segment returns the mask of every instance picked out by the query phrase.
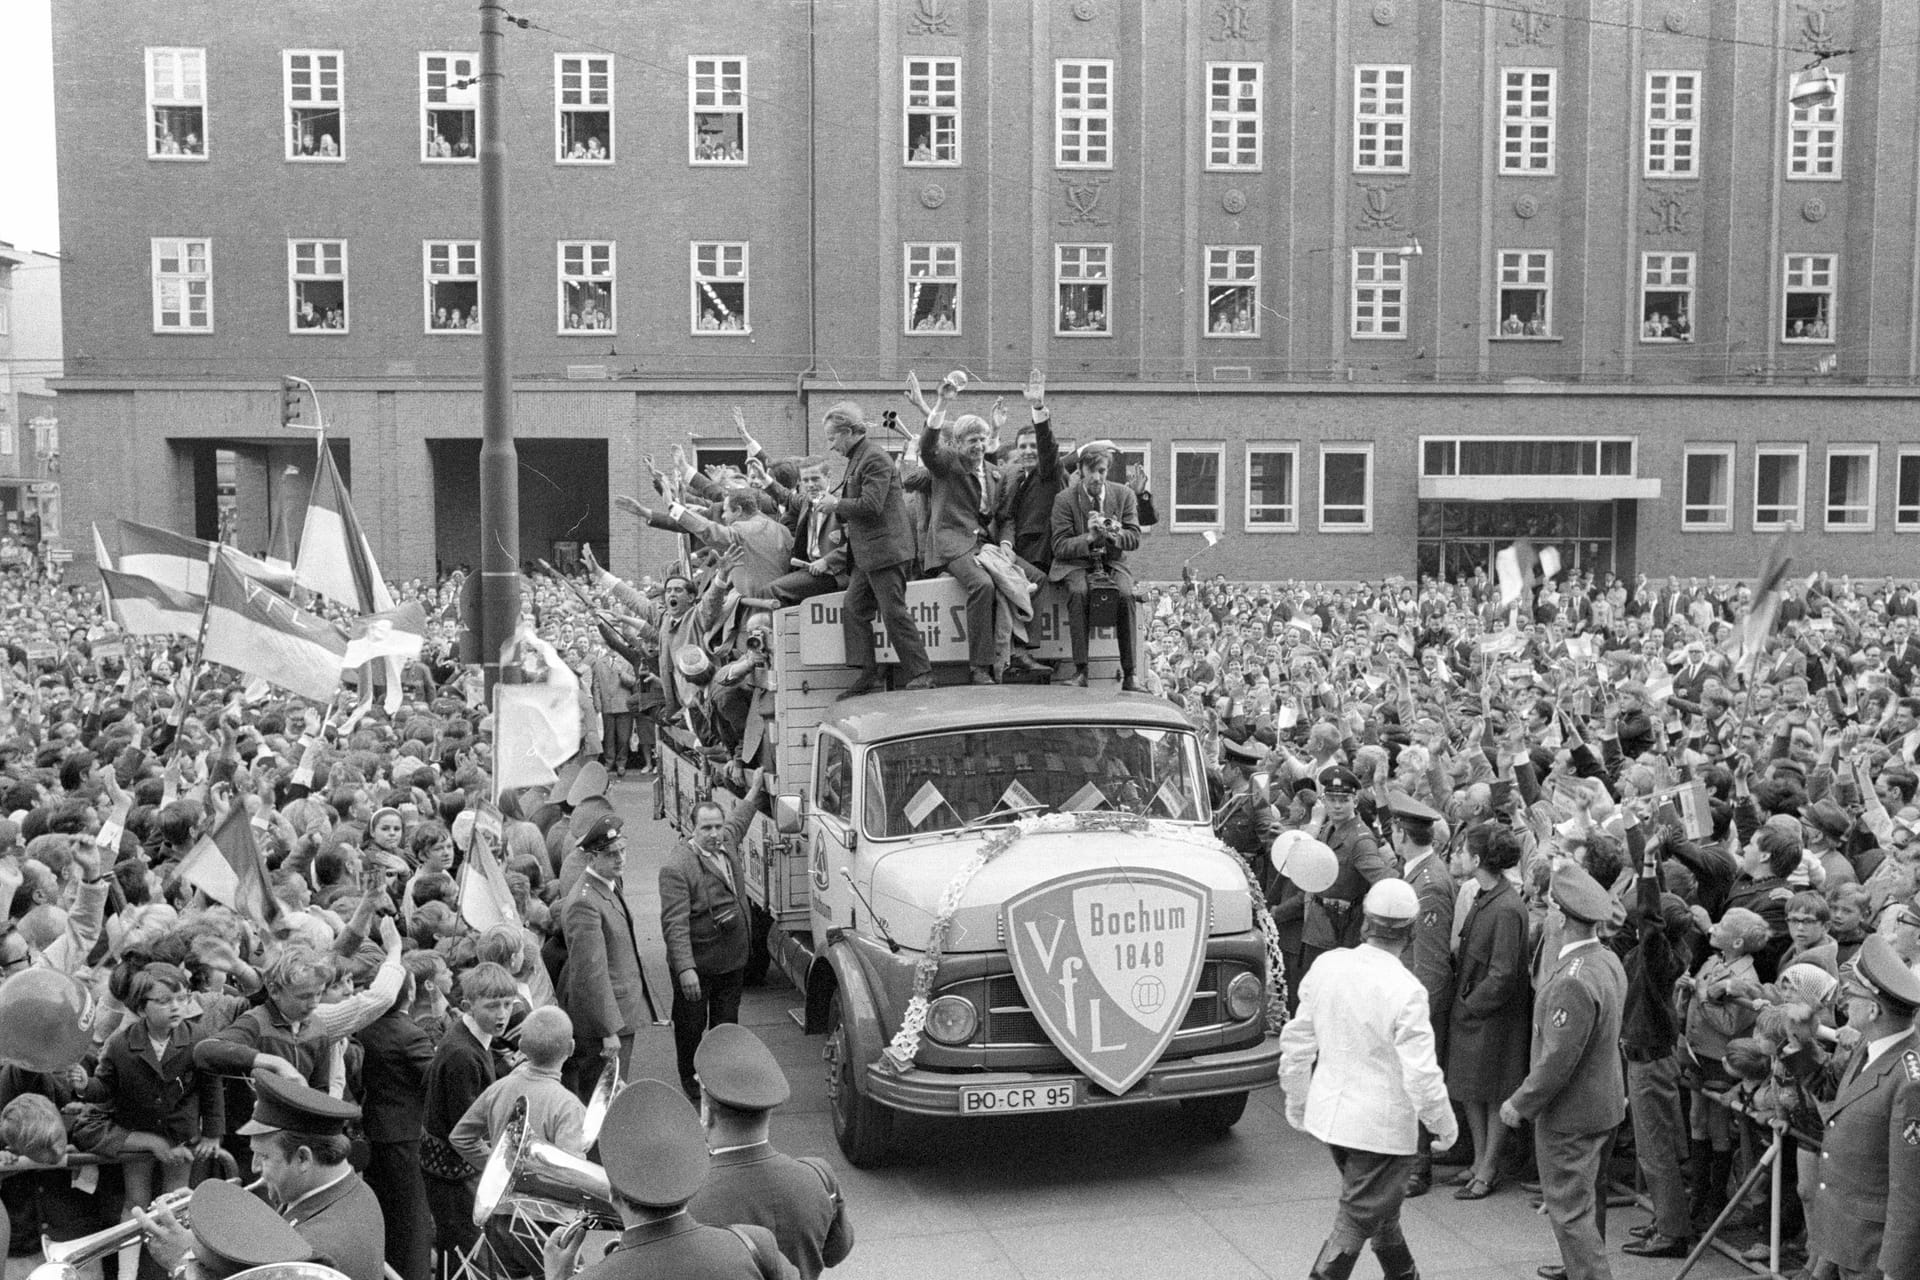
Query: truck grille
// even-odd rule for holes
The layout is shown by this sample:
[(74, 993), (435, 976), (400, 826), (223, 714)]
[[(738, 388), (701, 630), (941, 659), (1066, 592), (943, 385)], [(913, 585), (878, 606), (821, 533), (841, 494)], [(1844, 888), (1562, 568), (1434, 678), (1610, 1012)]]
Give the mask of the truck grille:
[[(944, 987), (937, 993), (959, 995), (974, 1002), (981, 1013), (981, 1030), (972, 1043), (981, 1047), (1051, 1046), (1051, 1041), (1030, 1009), (1016, 979), (1010, 972), (956, 983)], [(1225, 984), (1242, 967), (1212, 960), (1203, 963), (1197, 988), (1177, 1032), (1200, 1031), (1225, 1025), (1227, 1021), (1223, 1006)]]

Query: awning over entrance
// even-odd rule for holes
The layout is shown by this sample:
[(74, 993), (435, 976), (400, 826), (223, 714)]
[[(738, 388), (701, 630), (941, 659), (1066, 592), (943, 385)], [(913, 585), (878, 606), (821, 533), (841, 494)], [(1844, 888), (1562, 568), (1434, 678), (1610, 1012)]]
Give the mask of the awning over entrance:
[(1423, 436), (1417, 494), (1421, 500), (1485, 502), (1584, 502), (1657, 499), (1661, 496), (1661, 480), (1637, 476), (1637, 438), (1630, 436)]
[(1425, 500), (1467, 501), (1585, 501), (1653, 499), (1661, 498), (1661, 479), (1620, 476), (1522, 475), (1476, 475), (1472, 476), (1421, 476), (1418, 483), (1418, 498)]

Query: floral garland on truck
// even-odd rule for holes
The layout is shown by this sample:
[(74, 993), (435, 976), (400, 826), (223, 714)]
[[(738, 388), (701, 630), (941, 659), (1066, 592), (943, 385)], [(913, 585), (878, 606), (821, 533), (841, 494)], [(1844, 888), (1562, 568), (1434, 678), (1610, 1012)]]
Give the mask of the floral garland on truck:
[(1266, 1029), (1277, 1035), (1286, 1021), (1287, 985), (1277, 928), (1249, 864), (1217, 840), (1193, 835), (1186, 830), (1139, 815), (1099, 811), (1037, 815), (1015, 821), (988, 840), (957, 870), (941, 894), (925, 947), (915, 969), (912, 993), (900, 1027), (880, 1059), (897, 1074), (912, 1068), (921, 1041), (934, 983), (955, 914), (973, 877), (1027, 836), (1073, 832), (1105, 832), (1139, 836), (1149, 832), (1227, 854), (1242, 869), (1268, 956)]

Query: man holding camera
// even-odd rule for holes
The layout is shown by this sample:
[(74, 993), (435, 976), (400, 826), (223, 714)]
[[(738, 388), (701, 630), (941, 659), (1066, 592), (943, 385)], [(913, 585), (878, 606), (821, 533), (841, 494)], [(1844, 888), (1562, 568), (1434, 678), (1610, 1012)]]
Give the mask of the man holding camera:
[(1106, 479), (1117, 448), (1111, 441), (1098, 440), (1081, 447), (1075, 479), (1054, 501), (1052, 520), (1053, 563), (1048, 576), (1067, 585), (1072, 658), (1076, 672), (1071, 683), (1085, 688), (1088, 682), (1088, 642), (1091, 594), (1095, 586), (1112, 590), (1116, 601), (1116, 626), (1124, 691), (1142, 691), (1135, 677), (1133, 576), (1125, 563), (1126, 553), (1139, 547), (1141, 534), (1136, 496), (1130, 487)]

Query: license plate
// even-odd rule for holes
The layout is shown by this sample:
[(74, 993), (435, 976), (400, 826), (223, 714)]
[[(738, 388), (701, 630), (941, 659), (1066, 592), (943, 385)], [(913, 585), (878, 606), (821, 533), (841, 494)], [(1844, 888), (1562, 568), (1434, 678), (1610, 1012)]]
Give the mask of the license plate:
[(960, 1096), (960, 1110), (962, 1114), (990, 1114), (1046, 1110), (1069, 1109), (1076, 1105), (1076, 1086), (1069, 1082), (1038, 1085), (1001, 1086), (963, 1089)]

